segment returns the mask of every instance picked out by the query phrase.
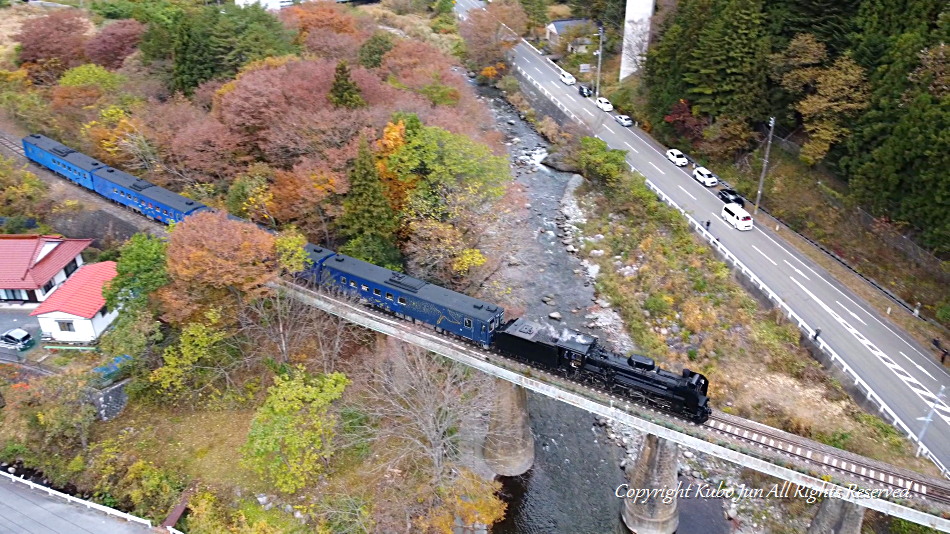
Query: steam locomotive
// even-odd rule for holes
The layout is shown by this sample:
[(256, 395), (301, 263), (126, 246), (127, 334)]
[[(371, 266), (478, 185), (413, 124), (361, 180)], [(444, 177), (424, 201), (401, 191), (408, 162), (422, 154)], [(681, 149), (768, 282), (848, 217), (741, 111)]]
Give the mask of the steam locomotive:
[[(408, 321), (423, 323), (446, 335), (451, 335), (503, 355), (624, 396), (635, 401), (643, 401), (697, 423), (704, 423), (711, 414), (707, 399), (708, 380), (701, 374), (685, 369), (679, 375), (657, 367), (652, 359), (639, 355), (623, 356), (600, 347), (597, 338), (567, 329), (559, 331), (522, 318), (506, 320), (502, 307), (312, 244), (304, 246), (312, 263), (298, 277), (321, 290), (339, 292), (358, 298), (366, 304)], [(35, 134), (23, 138), (24, 151), (30, 160), (110, 200), (164, 223), (176, 222), (209, 208), (202, 204), (108, 166), (44, 136)]]

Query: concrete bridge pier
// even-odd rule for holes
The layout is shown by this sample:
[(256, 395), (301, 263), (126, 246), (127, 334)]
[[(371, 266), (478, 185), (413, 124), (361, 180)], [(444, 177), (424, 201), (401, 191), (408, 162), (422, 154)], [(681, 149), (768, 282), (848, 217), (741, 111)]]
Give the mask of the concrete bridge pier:
[(496, 377), (494, 406), (491, 412), (488, 431), (483, 447), (483, 456), (487, 465), (497, 474), (503, 476), (517, 476), (525, 473), (532, 467), (535, 455), (534, 441), (527, 409), (527, 394), (524, 388)]
[(824, 498), (819, 506), (818, 511), (807, 532), (809, 534), (860, 534), (864, 516), (865, 508), (853, 503), (839, 499)]
[(645, 489), (669, 489), (672, 495), (668, 502), (664, 502), (664, 495), (625, 499), (622, 511), (622, 519), (627, 528), (635, 534), (673, 534), (678, 526), (678, 503), (674, 491), (677, 487), (678, 449), (677, 444), (649, 433), (641, 446), (638, 461), (627, 465), (626, 470), (630, 490)]

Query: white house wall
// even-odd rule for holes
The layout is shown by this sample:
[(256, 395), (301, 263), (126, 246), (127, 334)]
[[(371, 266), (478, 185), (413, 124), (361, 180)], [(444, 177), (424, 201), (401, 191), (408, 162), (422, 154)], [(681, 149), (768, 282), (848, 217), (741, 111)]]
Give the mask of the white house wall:
[[(42, 332), (51, 336), (54, 341), (74, 343), (89, 343), (95, 341), (116, 317), (118, 312), (114, 311), (104, 316), (98, 315), (92, 319), (88, 319), (63, 312), (50, 312), (37, 316)], [(58, 321), (73, 321), (74, 332), (61, 331), (59, 327)]]

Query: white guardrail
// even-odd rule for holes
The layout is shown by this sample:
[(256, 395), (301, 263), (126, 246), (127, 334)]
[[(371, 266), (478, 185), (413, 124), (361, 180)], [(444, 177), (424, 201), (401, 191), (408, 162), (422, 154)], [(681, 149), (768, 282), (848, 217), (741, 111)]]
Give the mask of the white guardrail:
[[(695, 229), (732, 264), (755, 285), (764, 292), (767, 297), (785, 312), (788, 317), (798, 325), (799, 329), (809, 337), (813, 337), (815, 331), (796, 314), (785, 302), (748, 268), (699, 222), (648, 179), (644, 183), (663, 201), (680, 212), (687, 220), (690, 226)], [(883, 400), (823, 339), (818, 339), (817, 343), (820, 349), (831, 357), (832, 363), (840, 367), (844, 373), (853, 378), (855, 386), (864, 392), (868, 400), (879, 406), (880, 411), (887, 416), (891, 423), (906, 434), (933, 463), (937, 466), (946, 478), (950, 478), (950, 471), (931, 452), (924, 444), (918, 441), (917, 437)]]
[(138, 523), (150, 528), (153, 526), (150, 520), (144, 519), (95, 503), (74, 497), (19, 477), (14, 476), (8, 473), (0, 471), (0, 475), (8, 479), (12, 482), (16, 482), (21, 483), (35, 490), (43, 491), (51, 496), (55, 496), (63, 499), (69, 502), (75, 503), (128, 521)]

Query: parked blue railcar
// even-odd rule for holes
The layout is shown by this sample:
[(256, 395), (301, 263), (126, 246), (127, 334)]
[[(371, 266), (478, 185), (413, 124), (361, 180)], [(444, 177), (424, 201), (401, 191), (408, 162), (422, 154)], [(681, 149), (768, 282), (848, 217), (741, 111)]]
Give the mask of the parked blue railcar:
[(434, 326), (439, 332), (444, 331), (470, 340), (488, 348), (492, 343), (496, 329), (504, 323), (504, 308), (423, 281), (401, 273), (396, 272), (341, 254), (321, 258), (317, 283), (356, 296), (373, 305), (402, 317)]
[(94, 190), (99, 194), (113, 201), (167, 224), (183, 220), (186, 216), (208, 209), (205, 205), (172, 192), (120, 170), (108, 166), (94, 173)]
[(22, 139), (22, 143), (26, 157), (56, 173), (90, 190), (94, 189), (93, 178), (95, 171), (107, 167), (102, 163), (89, 156), (74, 150), (58, 142), (39, 134), (32, 134)]

